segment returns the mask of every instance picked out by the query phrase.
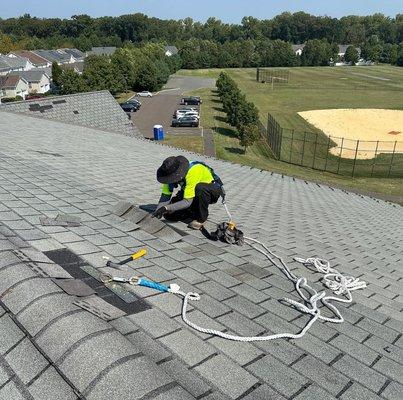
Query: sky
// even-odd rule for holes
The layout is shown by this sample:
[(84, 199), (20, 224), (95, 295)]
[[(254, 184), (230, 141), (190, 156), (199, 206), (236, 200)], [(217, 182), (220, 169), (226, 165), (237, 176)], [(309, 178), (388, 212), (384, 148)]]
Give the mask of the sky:
[(22, 15), (26, 13), (39, 17), (53, 17), (68, 18), (75, 14), (86, 14), (96, 17), (108, 15), (115, 16), (139, 12), (164, 19), (182, 19), (189, 16), (198, 21), (204, 21), (209, 17), (215, 17), (225, 22), (239, 23), (243, 16), (252, 16), (262, 19), (270, 18), (285, 11), (295, 12), (300, 10), (316, 15), (328, 15), (334, 17), (340, 17), (346, 15), (367, 15), (379, 12), (390, 16), (394, 16), (399, 13), (403, 13), (403, 0), (281, 0), (150, 0), (15, 0), (11, 1), (0, 0), (0, 18), (8, 18)]

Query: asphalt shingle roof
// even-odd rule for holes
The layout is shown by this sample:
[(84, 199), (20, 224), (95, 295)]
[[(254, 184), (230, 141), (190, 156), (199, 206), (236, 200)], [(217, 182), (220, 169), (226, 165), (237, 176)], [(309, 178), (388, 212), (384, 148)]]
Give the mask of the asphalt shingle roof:
[(128, 118), (126, 114), (108, 91), (100, 91), (53, 97), (48, 97), (31, 101), (25, 101), (9, 103), (0, 105), (0, 110), (11, 112), (24, 114), (40, 118), (53, 120), (95, 128), (103, 130), (131, 136), (139, 135), (138, 130)]
[(46, 66), (48, 61), (31, 51), (25, 50), (19, 50), (17, 51), (13, 51), (12, 54), (29, 59), (31, 63), (35, 66)]
[(9, 75), (12, 75), (19, 76), (23, 78), (28, 82), (40, 82), (40, 79), (41, 81), (43, 75), (47, 72), (42, 69), (31, 69), (33, 70), (25, 71), (20, 71), (14, 72)]
[[(278, 302), (281, 297), (293, 297), (293, 288), (283, 275), (254, 249), (207, 241), (199, 232), (191, 232), (181, 224), (176, 225), (181, 234), (150, 222), (141, 212), (118, 201), (147, 205), (158, 200), (160, 189), (155, 180), (155, 171), (162, 159), (180, 151), (139, 139), (14, 113), (0, 112), (0, 305), (0, 375), (2, 382), (0, 397), (14, 399), (80, 398), (95, 399), (305, 399), (399, 399), (403, 388), (402, 359), (403, 353), (402, 278), (403, 208), (386, 202), (242, 166), (211, 159), (206, 160), (226, 183), (229, 206), (241, 228), (250, 236), (261, 240), (289, 261), (294, 273), (304, 275), (319, 288), (318, 275), (291, 261), (292, 256), (320, 256), (328, 259), (341, 271), (361, 278), (370, 284), (365, 290), (355, 292), (353, 305), (340, 308), (346, 320), (343, 324), (316, 323), (302, 340), (247, 343), (231, 342), (195, 332), (181, 322), (181, 300), (173, 295), (135, 286), (130, 289), (149, 307), (108, 323), (72, 303), (76, 298), (65, 293), (48, 277), (60, 273), (60, 267), (45, 256), (44, 252), (67, 248), (95, 267), (102, 268), (106, 262), (103, 256), (118, 260), (145, 246), (149, 255), (122, 268), (121, 274), (136, 274), (167, 283), (176, 282), (186, 291), (193, 290), (203, 294), (200, 302), (192, 302), (189, 317), (197, 323), (244, 335), (254, 335), (287, 330), (297, 331), (306, 321), (306, 317)], [(69, 228), (39, 225), (39, 216), (54, 216), (58, 213), (73, 214), (81, 218), (82, 226)], [(225, 214), (220, 205), (212, 206), (211, 221), (224, 220)], [(190, 158), (204, 158), (181, 151)]]

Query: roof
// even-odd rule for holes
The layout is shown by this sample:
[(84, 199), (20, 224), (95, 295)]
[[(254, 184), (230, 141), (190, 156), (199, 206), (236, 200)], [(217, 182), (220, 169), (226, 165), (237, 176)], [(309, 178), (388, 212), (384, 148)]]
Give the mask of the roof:
[[(7, 398), (57, 398), (116, 399), (246, 399), (398, 399), (402, 390), (402, 278), (403, 208), (383, 201), (243, 166), (201, 157), (147, 141), (53, 121), (0, 112), (0, 286), (2, 311), (0, 319), (3, 384), (0, 388), (0, 397)], [(316, 323), (303, 339), (248, 343), (232, 342), (197, 333), (181, 321), (181, 301), (173, 295), (135, 286), (129, 288), (137, 297), (133, 312), (107, 322), (76, 305), (77, 298), (66, 294), (49, 276), (65, 276), (66, 271), (81, 274), (79, 266), (87, 263), (102, 269), (106, 257), (120, 261), (139, 248), (148, 248), (148, 255), (122, 268), (120, 273), (130, 277), (134, 273), (161, 282), (177, 282), (185, 291), (192, 290), (202, 293), (202, 300), (192, 303), (191, 320), (206, 326), (246, 335), (256, 335), (287, 330), (297, 331), (307, 320), (298, 312), (278, 302), (281, 297), (294, 297), (293, 288), (281, 273), (254, 249), (213, 242), (179, 224), (166, 233), (164, 222), (147, 219), (133, 207), (128, 212), (123, 199), (137, 205), (155, 203), (161, 192), (154, 175), (163, 158), (179, 153), (208, 162), (226, 183), (228, 205), (244, 233), (259, 239), (290, 262), (293, 256), (317, 255), (329, 259), (338, 269), (367, 281), (370, 287), (353, 293), (354, 303), (340, 309), (346, 320), (343, 324)], [(66, 213), (81, 217), (82, 225), (78, 227), (41, 226), (39, 216)], [(316, 282), (318, 275), (293, 262), (293, 272)], [(219, 204), (212, 206), (211, 221), (222, 221), (226, 215)], [(69, 249), (83, 260), (72, 258), (70, 262), (57, 257), (59, 249)], [(101, 314), (103, 305), (87, 309)], [(96, 284), (85, 274), (87, 284)]]
[(85, 55), (86, 54), (77, 49), (73, 48), (65, 48), (63, 49), (59, 49), (61, 50), (67, 53), (67, 54), (71, 54), (76, 60), (83, 59), (84, 59)]
[(33, 52), (51, 63), (56, 61), (57, 62), (68, 62), (71, 58), (71, 54), (66, 53), (62, 50), (45, 50), (37, 49), (39, 50), (34, 50)]
[(20, 69), (25, 67), (28, 61), (26, 58), (20, 57), (9, 57), (5, 55), (0, 55), (0, 70), (7, 70)]
[(46, 66), (48, 62), (43, 58), (31, 51), (25, 50), (17, 50), (19, 51), (14, 51), (10, 53), (12, 54), (27, 58), (33, 65), (37, 67), (40, 66)]
[(92, 92), (61, 96), (49, 97), (27, 101), (8, 103), (0, 105), (0, 110), (24, 114), (39, 118), (55, 120), (117, 133), (131, 136), (138, 135), (138, 131), (113, 97), (108, 91), (100, 91), (98, 92)]
[(299, 50), (303, 50), (305, 46), (305, 44), (292, 44), (292, 48), (294, 52), (295, 52)]
[[(353, 46), (354, 45), (338, 45), (338, 46), (339, 51), (338, 49), (339, 54), (345, 54), (346, 51), (348, 47)], [(361, 51), (361, 49), (359, 47), (355, 47), (359, 54)]]
[(12, 72), (11, 75), (14, 75), (19, 76), (25, 79), (28, 83), (35, 82), (40, 82), (42, 78), (45, 75), (49, 80), (50, 78), (43, 69), (31, 69), (33, 70), (25, 71), (20, 71)]
[(5, 76), (0, 76), (0, 87), (4, 89), (8, 88), (12, 88), (11, 89), (18, 87), (17, 86), (21, 79), (22, 80), (26, 83), (28, 83), (24, 78), (19, 76), (20, 75), (9, 75)]
[(89, 55), (113, 55), (117, 48), (115, 47), (92, 47), (92, 49), (86, 53)]
[(164, 49), (165, 52), (169, 52), (173, 55), (178, 54), (178, 50), (176, 46), (165, 46)]

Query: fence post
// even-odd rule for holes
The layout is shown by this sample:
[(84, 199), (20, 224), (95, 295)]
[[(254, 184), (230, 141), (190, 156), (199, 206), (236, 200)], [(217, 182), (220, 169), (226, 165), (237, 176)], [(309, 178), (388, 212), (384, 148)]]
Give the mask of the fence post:
[(314, 147), (313, 161), (312, 166), (313, 170), (315, 168), (315, 164), (316, 154), (317, 147), (318, 133), (316, 133), (316, 135)]
[(395, 152), (397, 141), (395, 141), (392, 155), (390, 164), (388, 174), (387, 176), (389, 179), (391, 171), (393, 163), (393, 159), (394, 159)]
[(337, 171), (337, 174), (339, 174), (340, 165), (342, 156), (343, 146), (344, 142), (344, 138), (343, 136), (341, 146), (340, 148), (339, 159)]
[(328, 157), (330, 145), (331, 138), (330, 134), (328, 138), (327, 149), (325, 162), (324, 171), (327, 171), (327, 167)]
[(357, 140), (356, 148), (355, 152), (354, 163), (353, 161), (352, 177), (354, 177), (356, 162), (358, 149), (360, 140)]
[(372, 165), (371, 173), (371, 177), (373, 177), (374, 165), (375, 167), (377, 152), (378, 150), (379, 140), (378, 140), (376, 145), (375, 154)]
[(290, 164), (292, 161), (292, 153), (294, 134), (294, 129), (292, 129), (291, 138), (290, 153)]
[(304, 132), (303, 146), (302, 151), (301, 164), (299, 165), (303, 166), (303, 162), (305, 149), (306, 133), (304, 130)]

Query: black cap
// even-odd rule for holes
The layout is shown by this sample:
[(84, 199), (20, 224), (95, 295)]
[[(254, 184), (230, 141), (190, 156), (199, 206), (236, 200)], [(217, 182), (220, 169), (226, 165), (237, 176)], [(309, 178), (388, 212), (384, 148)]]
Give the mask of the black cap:
[(165, 159), (162, 164), (157, 171), (157, 178), (158, 182), (165, 184), (175, 183), (179, 182), (185, 177), (187, 172), (189, 168), (189, 163), (188, 159), (183, 156), (172, 156)]

